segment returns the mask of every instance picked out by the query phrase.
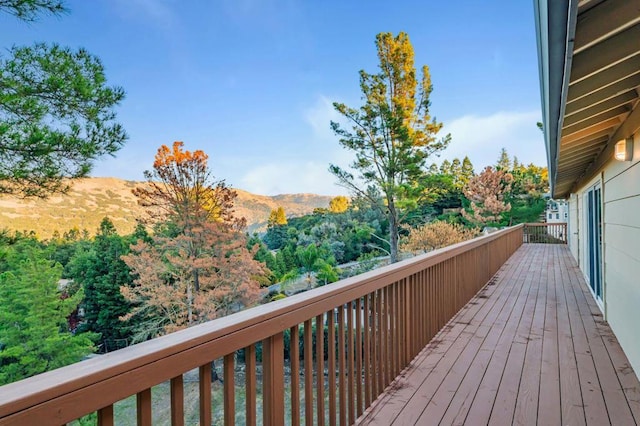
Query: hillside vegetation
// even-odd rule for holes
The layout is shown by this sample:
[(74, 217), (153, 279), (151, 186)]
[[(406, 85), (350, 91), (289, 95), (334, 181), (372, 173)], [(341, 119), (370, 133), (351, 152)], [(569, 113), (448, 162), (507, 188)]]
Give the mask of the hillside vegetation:
[[(69, 194), (52, 196), (47, 199), (24, 199), (17, 197), (0, 196), (0, 229), (23, 231), (35, 231), (38, 238), (50, 238), (56, 230), (61, 233), (73, 228), (87, 229), (92, 235), (99, 226), (102, 219), (107, 216), (111, 219), (119, 233), (123, 235), (131, 233), (136, 225), (136, 218), (144, 217), (144, 212), (131, 190), (145, 183), (134, 181), (128, 181), (115, 178), (86, 178), (74, 182)], [(285, 194), (273, 196), (256, 195), (242, 190), (236, 190), (238, 194), (236, 201), (236, 215), (247, 219), (249, 232), (265, 230), (270, 212), (278, 207), (283, 207), (288, 216), (299, 216), (311, 213), (315, 208), (328, 206), (332, 197), (312, 194)]]

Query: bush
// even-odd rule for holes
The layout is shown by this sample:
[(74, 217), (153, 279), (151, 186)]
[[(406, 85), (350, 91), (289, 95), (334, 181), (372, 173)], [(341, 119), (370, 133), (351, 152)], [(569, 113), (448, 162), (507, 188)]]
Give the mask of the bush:
[(410, 229), (408, 236), (401, 241), (400, 250), (404, 252), (416, 253), (427, 252), (471, 239), (475, 237), (477, 231), (466, 228), (459, 224), (454, 224), (442, 221), (436, 221)]

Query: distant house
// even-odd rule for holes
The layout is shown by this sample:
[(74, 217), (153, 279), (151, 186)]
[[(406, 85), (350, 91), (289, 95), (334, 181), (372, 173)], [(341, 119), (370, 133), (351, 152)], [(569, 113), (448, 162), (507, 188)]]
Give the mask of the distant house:
[[(569, 245), (606, 320), (610, 325), (636, 372), (640, 370), (640, 206), (640, 2), (636, 0), (534, 0), (543, 116), (552, 198), (566, 201), (569, 227)], [(560, 204), (547, 211), (547, 221), (562, 219)]]
[(545, 221), (548, 223), (566, 223), (568, 220), (568, 203), (564, 200), (548, 200), (545, 212)]

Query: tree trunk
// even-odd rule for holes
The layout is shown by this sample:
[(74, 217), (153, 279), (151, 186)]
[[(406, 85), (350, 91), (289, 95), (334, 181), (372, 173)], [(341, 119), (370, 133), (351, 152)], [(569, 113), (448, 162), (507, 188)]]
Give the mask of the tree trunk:
[(190, 326), (192, 325), (193, 317), (193, 299), (194, 299), (192, 287), (190, 284), (187, 284), (187, 302), (188, 312), (187, 325)]
[(199, 292), (200, 288), (199, 283), (199, 273), (198, 269), (194, 269), (193, 273), (194, 281), (194, 286), (195, 292)]
[(389, 225), (390, 263), (396, 263), (398, 260), (398, 226), (399, 228), (397, 212), (395, 205), (393, 201), (388, 201), (389, 217)]

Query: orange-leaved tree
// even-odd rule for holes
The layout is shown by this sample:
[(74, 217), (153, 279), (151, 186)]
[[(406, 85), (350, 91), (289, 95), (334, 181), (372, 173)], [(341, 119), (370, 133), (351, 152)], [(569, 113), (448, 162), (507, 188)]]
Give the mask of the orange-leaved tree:
[(242, 230), (244, 220), (234, 217), (232, 205), (237, 194), (222, 181), (214, 181), (207, 163), (207, 155), (201, 151), (184, 151), (182, 142), (174, 142), (173, 149), (163, 146), (157, 151), (153, 171), (146, 172), (147, 186), (134, 191), (142, 205), (146, 206), (156, 225), (156, 233), (151, 242), (138, 241), (128, 256), (122, 257), (135, 275), (134, 286), (120, 289), (122, 293), (135, 307), (126, 319), (135, 318), (137, 325), (136, 340), (142, 340), (193, 325), (243, 308), (256, 302), (259, 294), (259, 277), (268, 272), (263, 264), (254, 260), (252, 250), (247, 249), (246, 237)]
[(443, 221), (435, 221), (410, 229), (408, 234), (401, 242), (400, 249), (404, 252), (408, 252), (416, 254), (431, 251), (474, 238), (476, 234), (475, 230), (466, 228), (460, 224), (451, 223)]
[(496, 170), (489, 166), (478, 175), (472, 177), (467, 184), (463, 191), (465, 196), (470, 202), (470, 212), (463, 210), (462, 213), (465, 218), (477, 225), (490, 224), (498, 224), (501, 219), (501, 214), (510, 210), (512, 205), (504, 200), (510, 192), (513, 180), (513, 176), (505, 170)]
[(175, 223), (188, 227), (195, 224), (211, 221), (233, 222), (237, 225), (243, 225), (240, 219), (234, 218), (233, 213), (234, 200), (238, 194), (227, 186), (224, 180), (214, 181), (212, 174), (208, 166), (208, 156), (201, 150), (192, 151), (184, 150), (184, 143), (176, 140), (171, 149), (164, 144), (158, 149), (153, 166), (153, 170), (143, 172), (147, 181), (146, 186), (134, 189), (133, 193), (137, 196), (141, 205), (146, 207), (150, 218), (156, 221), (164, 221), (168, 219)]

